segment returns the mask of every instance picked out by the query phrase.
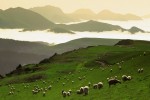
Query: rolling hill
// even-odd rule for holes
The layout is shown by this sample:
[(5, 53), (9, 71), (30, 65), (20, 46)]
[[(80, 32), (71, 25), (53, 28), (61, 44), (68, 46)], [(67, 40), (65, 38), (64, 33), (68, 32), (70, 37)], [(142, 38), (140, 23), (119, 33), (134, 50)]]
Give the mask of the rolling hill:
[(37, 63), (42, 60), (42, 59), (47, 58), (51, 56), (56, 53), (60, 54), (65, 52), (80, 48), (83, 48), (88, 46), (103, 45), (113, 45), (119, 41), (119, 39), (103, 39), (87, 38), (83, 38), (81, 39), (73, 40), (66, 43), (61, 44), (57, 45), (49, 45), (45, 43), (35, 42), (29, 42), (17, 41), (4, 39), (0, 39), (0, 47), (1, 45), (0, 52), (0, 74), (4, 75), (4, 74), (8, 73), (16, 68), (19, 64), (23, 65), (31, 63)]

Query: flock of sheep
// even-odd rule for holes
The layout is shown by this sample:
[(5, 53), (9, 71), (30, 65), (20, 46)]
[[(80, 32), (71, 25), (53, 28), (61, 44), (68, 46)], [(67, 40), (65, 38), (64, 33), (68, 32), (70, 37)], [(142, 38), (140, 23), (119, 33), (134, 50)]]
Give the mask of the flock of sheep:
[[(99, 89), (103, 88), (104, 84), (104, 83), (100, 81), (101, 82), (96, 83), (91, 86), (91, 82), (90, 82), (85, 86), (81, 87), (77, 90), (73, 92), (72, 91), (71, 89), (67, 91), (63, 90), (62, 89), (61, 93), (63, 97), (71, 96), (72, 93), (75, 93), (79, 95), (81, 94), (85, 95), (85, 96), (89, 94), (89, 90), (92, 88), (95, 89)], [(50, 90), (51, 90), (52, 86), (53, 85), (51, 85), (44, 87), (39, 87), (38, 85), (34, 85), (33, 89), (31, 90), (33, 95), (35, 95), (39, 93), (42, 93), (43, 97), (46, 96), (46, 92)], [(111, 85), (115, 85), (119, 83), (121, 84), (121, 80), (119, 80), (117, 76), (115, 76), (113, 77), (107, 78), (107, 81), (110, 88)], [(132, 80), (132, 76), (128, 75), (130, 76), (126, 75), (122, 75), (122, 80), (123, 82)], [(16, 92), (16, 91), (15, 87), (10, 85), (8, 85), (10, 89), (9, 93), (7, 94), (12, 95)], [(142, 68), (140, 68), (136, 71), (139, 73), (143, 73), (144, 69)], [(28, 88), (31, 86), (28, 84), (23, 83), (24, 88)], [(79, 82), (80, 81), (86, 78), (86, 76), (82, 76), (84, 77), (78, 77)], [(117, 68), (120, 70), (122, 70), (122, 68), (119, 64), (119, 63), (116, 64), (120, 67)], [(47, 82), (42, 80), (43, 85), (44, 84), (47, 84)], [(64, 79), (68, 81), (70, 80), (65, 77), (64, 78)], [(64, 87), (66, 83), (64, 82), (62, 84)], [(91, 71), (94, 69), (92, 68), (90, 69), (88, 70)], [(73, 84), (74, 82), (72, 79), (71, 83)], [(110, 69), (110, 73), (111, 72), (114, 70)], [(58, 78), (57, 82), (61, 79), (59, 78)], [(80, 72), (81, 71), (77, 72), (80, 73)], [(68, 73), (71, 74), (71, 73), (72, 72)]]
[[(76, 91), (76, 94), (81, 94), (85, 95), (85, 96), (89, 94), (89, 90), (91, 86), (91, 82), (89, 82), (87, 86), (81, 87), (80, 88), (80, 89)], [(119, 83), (121, 84), (121, 80), (117, 79), (117, 76), (115, 76), (113, 77), (107, 78), (107, 81), (109, 85), (109, 87), (112, 85), (117, 85), (115, 84)], [(103, 88), (103, 82), (99, 82), (95, 84), (93, 84), (93, 89), (99, 89)], [(131, 76), (123, 75), (122, 76), (122, 80), (123, 82), (132, 80), (132, 77)], [(71, 90), (67, 91), (69, 92), (62, 90), (62, 95), (63, 97), (70, 96), (72, 92)], [(139, 70), (138, 68), (138, 73), (143, 73), (143, 70), (145, 69), (141, 68)], [(78, 78), (80, 81), (84, 78), (86, 77), (84, 75), (83, 78), (79, 77)], [(122, 69), (120, 65), (119, 68), (120, 71)], [(91, 72), (93, 69), (90, 69)], [(110, 71), (112, 72), (112, 68)]]
[[(52, 85), (47, 86), (43, 87), (39, 87), (38, 85), (34, 85), (32, 90), (32, 94), (35, 95), (39, 93), (42, 93), (43, 97), (46, 96), (46, 92), (50, 90), (51, 90), (52, 86)], [(76, 94), (81, 94), (85, 95), (85, 96), (89, 94), (89, 90), (91, 87), (91, 83), (90, 81), (87, 85), (87, 86), (80, 87), (77, 91), (76, 89)], [(117, 85), (115, 84), (119, 83), (121, 84), (121, 80), (117, 79), (117, 76), (112, 77), (108, 78), (107, 77), (107, 81), (110, 88), (111, 85)], [(96, 83), (92, 85), (93, 87), (93, 89), (99, 89), (103, 88), (103, 84), (104, 84), (103, 82), (100, 82)], [(71, 88), (70, 90), (66, 91), (64, 90), (63, 89), (61, 93), (63, 97), (70, 96), (71, 96), (72, 92)], [(132, 80), (132, 77), (131, 76), (123, 75), (122, 76), (122, 80), (123, 82)], [(16, 92), (16, 90), (14, 86), (8, 85), (10, 89), (9, 93), (7, 94), (12, 95)], [(30, 85), (28, 84), (23, 83), (23, 85), (25, 89), (30, 87)], [(137, 70), (139, 74), (140, 73), (143, 73), (144, 69), (142, 68), (141, 68)], [(84, 77), (78, 77), (79, 82), (80, 81), (86, 78), (86, 76), (82, 76)], [(46, 85), (47, 83), (47, 82), (42, 80), (42, 83)], [(119, 70), (123, 69), (120, 67), (122, 66), (117, 67), (119, 68)], [(65, 77), (63, 78), (69, 81), (69, 79), (68, 79)], [(64, 86), (66, 83), (63, 82), (62, 85)], [(71, 81), (72, 85), (74, 82), (75, 81)], [(57, 79), (57, 83), (60, 79), (60, 77), (58, 81)], [(91, 72), (93, 69), (90, 69)], [(112, 72), (112, 68), (110, 71)], [(19, 92), (18, 90), (17, 92)]]

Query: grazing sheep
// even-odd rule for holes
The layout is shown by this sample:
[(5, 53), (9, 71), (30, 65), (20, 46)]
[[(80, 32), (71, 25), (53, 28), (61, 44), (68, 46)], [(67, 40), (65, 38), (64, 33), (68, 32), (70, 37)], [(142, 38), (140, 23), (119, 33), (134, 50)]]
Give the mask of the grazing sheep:
[(43, 84), (46, 84), (48, 82), (44, 81), (43, 80)]
[(67, 92), (67, 96), (70, 96), (72, 94), (69, 92)]
[(32, 91), (33, 94), (37, 94), (39, 92), (35, 90), (32, 90)]
[(67, 92), (65, 91), (62, 92), (63, 97), (66, 97), (67, 96)]
[(77, 94), (81, 94), (80, 90), (77, 90), (76, 92)]
[(123, 74), (122, 79), (124, 82), (127, 81), (128, 81), (132, 79), (131, 76), (124, 75)]
[(118, 65), (121, 63), (116, 63)]
[(127, 77), (129, 81), (130, 80), (133, 78), (130, 76)]
[(15, 92), (11, 91), (7, 94), (9, 95), (13, 95), (14, 93)]
[(141, 67), (141, 74), (144, 70), (143, 67), (142, 69)]
[(145, 70), (142, 68), (140, 69), (138, 69), (138, 73), (141, 73)]
[(93, 89), (97, 89), (98, 88), (98, 84), (93, 84)]
[(48, 87), (48, 90), (51, 90), (52, 86), (50, 84)]
[(110, 78), (107, 78), (107, 80), (108, 82)]
[(84, 94), (84, 95), (88, 95), (89, 91), (89, 87), (87, 86), (85, 86), (83, 90)]
[(91, 86), (91, 82), (89, 82), (88, 84), (89, 88)]
[(122, 84), (121, 83), (121, 81), (116, 79), (111, 79), (107, 82), (109, 83), (109, 87), (112, 85), (116, 85), (118, 83)]
[(74, 82), (75, 81), (72, 81), (72, 85)]
[(44, 91), (47, 91), (47, 87), (45, 87)]
[(103, 83), (101, 82), (100, 81), (97, 85), (98, 89), (102, 88), (103, 87)]
[(128, 79), (127, 75), (122, 75), (122, 79), (123, 81), (127, 81)]
[(43, 88), (39, 89), (42, 91), (43, 91)]
[(123, 67), (119, 66), (119, 70), (123, 69), (121, 68)]
[(80, 77), (77, 78), (80, 80), (82, 80), (82, 78)]
[(62, 90), (61, 94), (62, 92), (62, 96), (64, 91), (65, 90)]
[(43, 97), (47, 94), (45, 93), (47, 92), (43, 91)]
[(138, 69), (138, 73), (141, 73), (141, 69)]
[(81, 95), (84, 91), (84, 87), (81, 87), (80, 90)]
[(70, 88), (69, 92), (72, 93), (72, 90)]
[(146, 52), (144, 52), (143, 55), (146, 56)]

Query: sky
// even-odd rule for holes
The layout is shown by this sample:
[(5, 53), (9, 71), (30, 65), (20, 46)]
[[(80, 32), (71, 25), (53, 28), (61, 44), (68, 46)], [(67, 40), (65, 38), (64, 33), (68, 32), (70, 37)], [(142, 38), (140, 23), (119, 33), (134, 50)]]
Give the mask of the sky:
[(38, 6), (43, 6), (48, 5), (55, 6), (61, 8), (64, 12), (69, 13), (81, 8), (84, 8), (93, 10), (94, 12), (98, 12), (104, 10), (104, 9), (108, 9), (115, 12), (124, 13), (131, 13), (135, 14), (140, 15), (150, 14), (150, 0), (0, 0), (0, 9), (7, 9), (11, 7), (17, 7), (30, 8)]

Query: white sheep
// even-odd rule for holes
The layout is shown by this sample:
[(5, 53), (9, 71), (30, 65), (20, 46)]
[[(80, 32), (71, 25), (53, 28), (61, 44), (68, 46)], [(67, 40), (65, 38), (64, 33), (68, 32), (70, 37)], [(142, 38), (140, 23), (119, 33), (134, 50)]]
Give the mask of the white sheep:
[(93, 84), (93, 89), (97, 89), (98, 88), (98, 84)]
[(74, 82), (75, 81), (72, 81), (72, 85)]
[(110, 78), (107, 78), (107, 80), (108, 82)]
[(63, 97), (66, 97), (67, 96), (67, 92), (65, 91), (62, 92)]
[(89, 88), (91, 86), (91, 82), (89, 82), (88, 84)]
[(98, 89), (102, 88), (103, 87), (103, 83), (101, 82), (100, 81), (97, 85)]
[(48, 90), (51, 90), (52, 86), (50, 84), (48, 87)]
[(141, 69), (138, 69), (138, 73), (141, 73)]
[(133, 78), (131, 76), (127, 76), (128, 80), (131, 80)]
[(43, 97), (47, 94), (45, 93), (47, 92), (43, 91)]
[(128, 81), (132, 79), (131, 76), (123, 75), (122, 78), (123, 81)]
[(76, 92), (77, 94), (81, 94), (80, 90), (77, 90)]
[(67, 92), (67, 96), (70, 96), (72, 94), (69, 92)]
[(70, 88), (69, 92), (72, 93), (72, 90)]
[(121, 68), (123, 67), (119, 66), (119, 70), (123, 69)]
[(83, 91), (84, 93), (84, 95), (88, 95), (89, 93), (89, 87), (87, 86), (85, 86)]
[(80, 87), (80, 93), (82, 94), (84, 91), (84, 87)]
[(143, 67), (142, 69), (141, 67), (141, 74), (144, 70)]
[(82, 78), (80, 77), (77, 78), (80, 80), (82, 80)]

